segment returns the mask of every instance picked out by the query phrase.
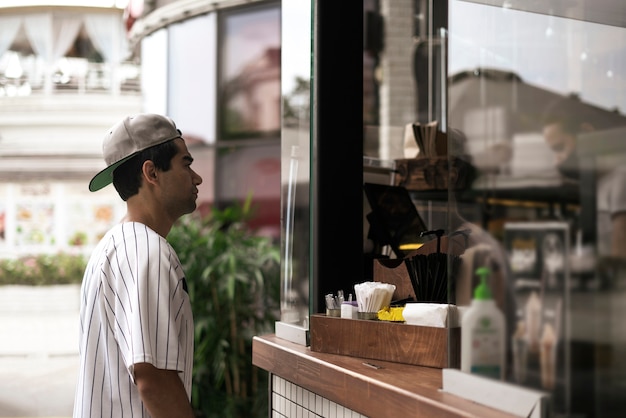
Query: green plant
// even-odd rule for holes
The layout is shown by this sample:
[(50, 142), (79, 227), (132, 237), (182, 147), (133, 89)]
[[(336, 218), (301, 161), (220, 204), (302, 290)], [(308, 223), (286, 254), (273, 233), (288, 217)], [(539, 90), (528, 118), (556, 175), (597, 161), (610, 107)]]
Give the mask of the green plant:
[(269, 238), (257, 236), (246, 226), (245, 221), (251, 214), (249, 200), (242, 206), (235, 206), (220, 210), (214, 209), (211, 214), (203, 218), (189, 215), (180, 219), (171, 230), (168, 239), (177, 253), (185, 271), (195, 321), (194, 386), (192, 400), (194, 408), (202, 417), (267, 417), (267, 373), (252, 365), (252, 336), (272, 331), (279, 314), (280, 253), (276, 244)]
[(83, 275), (86, 264), (85, 258), (81, 255), (75, 255), (63, 253), (46, 254), (31, 256), (27, 256), (16, 259), (6, 259), (0, 260), (0, 285), (42, 285), (65, 284), (80, 284), (82, 280)]

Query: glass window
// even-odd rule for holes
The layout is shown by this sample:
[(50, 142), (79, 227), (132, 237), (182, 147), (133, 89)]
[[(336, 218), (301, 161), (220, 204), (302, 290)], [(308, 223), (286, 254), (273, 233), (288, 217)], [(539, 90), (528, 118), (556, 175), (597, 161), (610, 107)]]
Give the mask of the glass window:
[(251, 194), (256, 217), (249, 223), (263, 228), (262, 232), (277, 238), (279, 234), (280, 214), (280, 65), (281, 48), (280, 37), (280, 3), (270, 3), (265, 5), (225, 10), (219, 14), (218, 61), (218, 112), (216, 178), (216, 204), (229, 206), (233, 202), (241, 202)]
[[(184, 127), (183, 133), (186, 139), (194, 137), (205, 143), (215, 143), (216, 75), (216, 13), (209, 13), (173, 25), (168, 28), (169, 48), (169, 60), (167, 68), (168, 82), (168, 110), (169, 114), (178, 126)], [(176, 47), (181, 45), (196, 45), (192, 49)]]
[(241, 202), (251, 195), (254, 209), (253, 218), (249, 223), (251, 227), (262, 228), (262, 232), (267, 235), (278, 238), (280, 221), (280, 145), (276, 143), (271, 145), (261, 144), (233, 147), (220, 147), (218, 151), (219, 173), (216, 177), (216, 189), (219, 197), (216, 201), (220, 204), (228, 205), (234, 202)]
[[(310, 122), (311, 84), (311, 40), (312, 33), (311, 2), (299, 0), (283, 0), (282, 5), (283, 27), (282, 50), (284, 51), (282, 63), (282, 92), (281, 171), (281, 211), (282, 215), (281, 278), (281, 322), (292, 324), (308, 329), (309, 307), (310, 303), (309, 280), (311, 245), (310, 226), (311, 211), (310, 192), (311, 178), (310, 174), (311, 146)], [(282, 336), (281, 329), (277, 328), (277, 335)]]
[(225, 12), (221, 15), (220, 26), (219, 93), (219, 133), (218, 140), (227, 140), (256, 138), (279, 137), (280, 125), (280, 5), (271, 5)]
[[(626, 276), (626, 192), (626, 32), (623, 7), (611, 2), (578, 1), (575, 8), (566, 0), (539, 2), (452, 0), (445, 2), (425, 0), (364, 1), (365, 42), (364, 63), (364, 155), (395, 163), (393, 183), (406, 186), (428, 229), (444, 228), (446, 233), (466, 231), (469, 235), (463, 246), (463, 270), (449, 282), (455, 286), (453, 302), (460, 306), (469, 305), (477, 282), (476, 267), (489, 266), (493, 272), (488, 284), (507, 321), (505, 381), (550, 393), (556, 416), (614, 417), (626, 410), (623, 389), (626, 385), (626, 294), (623, 283)], [(442, 136), (432, 140), (446, 148), (429, 154), (426, 146), (418, 147), (415, 125), (435, 122)], [(453, 162), (440, 173), (431, 161)], [(439, 176), (440, 183), (427, 183), (428, 169)], [(385, 31), (377, 32), (377, 13), (382, 16)], [(424, 168), (408, 176), (410, 166), (419, 163)]]
[(623, 388), (626, 383), (626, 327), (623, 322), (626, 293), (623, 289), (626, 225), (623, 217), (626, 162), (623, 140), (626, 130), (626, 78), (626, 28), (588, 21), (585, 16), (564, 18), (566, 1), (551, 1), (531, 12), (507, 7), (496, 7), (465, 1), (449, 2), (448, 97), (449, 132), (458, 132), (465, 145), (459, 152), (466, 154), (478, 173), (470, 189), (463, 194), (464, 201), (482, 209), (482, 226), (499, 242), (507, 258), (509, 270), (502, 287), (508, 296), (503, 307), (508, 319), (508, 341), (510, 361), (506, 378), (512, 382), (551, 393), (556, 415), (607, 417), (626, 409)]
[(142, 110), (148, 113), (154, 113), (167, 114), (168, 103), (167, 86), (168, 75), (167, 74), (169, 49), (168, 48), (168, 34), (166, 30), (158, 30), (145, 38), (142, 42), (141, 51), (141, 70), (142, 76), (141, 80), (142, 94)]

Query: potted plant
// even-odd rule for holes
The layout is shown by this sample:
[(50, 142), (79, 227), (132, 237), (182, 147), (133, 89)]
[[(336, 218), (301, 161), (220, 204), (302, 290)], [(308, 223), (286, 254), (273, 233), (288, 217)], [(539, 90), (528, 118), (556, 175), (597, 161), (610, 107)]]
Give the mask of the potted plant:
[(267, 417), (267, 372), (252, 366), (252, 336), (271, 332), (279, 314), (280, 254), (278, 245), (269, 238), (258, 236), (244, 222), (251, 216), (250, 198), (241, 206), (234, 206), (221, 210), (213, 209), (209, 215), (204, 217), (189, 215), (180, 219), (174, 226), (168, 236), (169, 241), (177, 252), (185, 272), (194, 315), (195, 331), (194, 379), (192, 401), (199, 417)]

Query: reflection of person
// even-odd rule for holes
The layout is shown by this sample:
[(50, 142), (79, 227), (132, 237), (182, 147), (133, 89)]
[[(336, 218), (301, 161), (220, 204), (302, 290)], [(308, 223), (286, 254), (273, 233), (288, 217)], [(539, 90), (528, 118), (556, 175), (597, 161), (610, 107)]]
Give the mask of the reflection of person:
[[(464, 217), (459, 211), (459, 206), (457, 198), (461, 191), (454, 188), (458, 177), (462, 175), (473, 177), (473, 168), (464, 168), (468, 171), (461, 172), (453, 165), (450, 165), (449, 182), (454, 190), (448, 194), (447, 211), (441, 225), (433, 225), (432, 228), (446, 227), (449, 232), (447, 237), (442, 237), (442, 251), (461, 256), (463, 260), (455, 283), (456, 291), (456, 304), (460, 306), (468, 306), (471, 302), (475, 287), (480, 283), (475, 273), (479, 267), (488, 267), (491, 272), (488, 283), (498, 308), (505, 314), (507, 340), (507, 361), (510, 361), (510, 339), (515, 329), (517, 306), (513, 292), (511, 280), (511, 270), (507, 255), (501, 243), (485, 229)], [(450, 156), (461, 159), (472, 165), (472, 157), (466, 154), (466, 136), (462, 131), (455, 129), (449, 129), (448, 138), (448, 152)], [(428, 254), (435, 251), (435, 239), (422, 246), (416, 253)]]
[[(596, 233), (599, 256), (609, 257), (626, 258), (626, 167), (617, 167), (609, 172), (598, 173), (597, 194), (597, 229)], [(578, 178), (578, 155), (576, 147), (577, 135), (594, 130), (593, 121), (586, 121), (575, 111), (573, 99), (568, 98), (551, 104), (544, 115), (543, 128), (544, 139), (555, 155), (555, 163), (564, 176), (572, 178)]]
[(167, 117), (151, 114), (141, 114), (126, 118), (111, 128), (103, 140), (103, 154), (108, 167), (94, 177), (89, 184), (90, 191), (97, 191), (112, 182), (121, 198), (127, 203), (127, 214), (121, 223), (115, 226), (103, 237), (89, 260), (81, 288), (80, 339), (79, 343), (80, 367), (73, 417), (117, 416), (192, 417), (191, 397), (194, 333), (192, 313), (184, 275), (177, 255), (165, 239), (175, 221), (181, 216), (195, 210), (199, 184), (203, 180), (190, 166), (193, 160), (174, 122)]

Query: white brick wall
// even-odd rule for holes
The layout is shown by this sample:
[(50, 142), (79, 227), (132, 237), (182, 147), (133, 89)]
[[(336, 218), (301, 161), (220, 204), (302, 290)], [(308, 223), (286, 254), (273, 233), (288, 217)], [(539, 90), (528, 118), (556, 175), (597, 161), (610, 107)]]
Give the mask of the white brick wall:
[(272, 375), (272, 397), (271, 402), (272, 418), (367, 418), (367, 417), (320, 396), (286, 380), (276, 375)]

